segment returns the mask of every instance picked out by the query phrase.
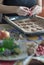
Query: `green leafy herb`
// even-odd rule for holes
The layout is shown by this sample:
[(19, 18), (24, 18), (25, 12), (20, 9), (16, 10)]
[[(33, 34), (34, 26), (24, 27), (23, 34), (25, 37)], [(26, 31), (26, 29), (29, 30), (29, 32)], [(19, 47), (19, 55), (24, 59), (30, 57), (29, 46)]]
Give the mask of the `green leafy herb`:
[(15, 39), (10, 38), (8, 39), (4, 39), (3, 42), (3, 47), (5, 48), (12, 49), (13, 48), (14, 40)]

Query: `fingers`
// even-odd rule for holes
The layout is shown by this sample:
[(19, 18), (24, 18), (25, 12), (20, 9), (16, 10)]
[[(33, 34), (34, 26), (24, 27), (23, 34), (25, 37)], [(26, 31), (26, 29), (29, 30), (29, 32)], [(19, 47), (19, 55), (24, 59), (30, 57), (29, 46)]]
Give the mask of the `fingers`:
[(18, 15), (26, 16), (27, 15), (31, 16), (37, 14), (39, 14), (42, 10), (43, 9), (39, 6), (37, 5), (29, 9), (28, 7), (19, 7), (18, 12), (17, 10)]
[(22, 10), (27, 12), (28, 10), (29, 12), (29, 8), (27, 7), (21, 7)]
[(31, 14), (31, 10), (29, 8), (25, 7), (19, 7), (18, 12), (17, 11), (18, 15), (24, 15), (22, 16), (30, 15)]
[(23, 11), (25, 10), (20, 9), (17, 11), (18, 15), (25, 16), (27, 15), (27, 12)]
[(41, 13), (42, 9), (43, 8), (37, 5), (36, 6), (32, 11), (32, 13), (33, 15)]

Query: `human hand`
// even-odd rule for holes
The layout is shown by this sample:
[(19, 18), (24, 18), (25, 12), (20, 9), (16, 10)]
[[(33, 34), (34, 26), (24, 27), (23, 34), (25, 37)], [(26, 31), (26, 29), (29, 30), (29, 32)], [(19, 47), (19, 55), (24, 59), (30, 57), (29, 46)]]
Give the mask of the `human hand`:
[(17, 11), (17, 14), (23, 16), (30, 15), (31, 17), (31, 9), (30, 9), (27, 7), (19, 7)]
[(37, 5), (33, 8), (32, 13), (32, 15), (38, 14), (42, 12), (42, 7), (38, 5)]

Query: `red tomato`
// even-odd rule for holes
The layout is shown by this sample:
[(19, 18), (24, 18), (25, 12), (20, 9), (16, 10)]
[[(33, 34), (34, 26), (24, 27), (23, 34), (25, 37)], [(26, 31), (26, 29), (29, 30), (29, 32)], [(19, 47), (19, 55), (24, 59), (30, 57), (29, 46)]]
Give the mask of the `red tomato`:
[(7, 38), (11, 37), (10, 36), (9, 32), (1, 30), (0, 31), (0, 38), (1, 40)]

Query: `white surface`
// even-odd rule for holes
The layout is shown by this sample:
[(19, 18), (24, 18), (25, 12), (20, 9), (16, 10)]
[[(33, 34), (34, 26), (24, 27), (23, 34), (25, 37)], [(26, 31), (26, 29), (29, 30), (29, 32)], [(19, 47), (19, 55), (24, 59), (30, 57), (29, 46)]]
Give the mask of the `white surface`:
[(8, 61), (19, 60), (25, 59), (27, 56), (27, 54), (25, 53), (23, 54), (22, 54), (16, 57), (15, 56), (11, 57), (13, 56), (5, 57), (6, 56), (0, 57), (0, 60)]

